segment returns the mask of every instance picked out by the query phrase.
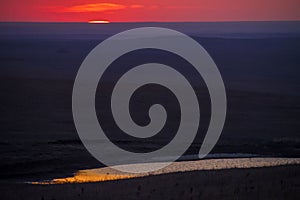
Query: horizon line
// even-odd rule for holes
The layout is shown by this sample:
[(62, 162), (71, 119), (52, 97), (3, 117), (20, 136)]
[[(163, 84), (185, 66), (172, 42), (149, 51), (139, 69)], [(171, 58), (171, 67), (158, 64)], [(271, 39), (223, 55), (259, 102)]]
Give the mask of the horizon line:
[[(225, 23), (244, 22), (300, 22), (300, 18), (299, 20), (236, 20), (232, 21), (228, 20), (220, 21), (109, 21), (109, 23), (107, 24), (122, 23)], [(0, 19), (0, 23), (87, 23), (87, 25), (89, 21), (1, 21)]]

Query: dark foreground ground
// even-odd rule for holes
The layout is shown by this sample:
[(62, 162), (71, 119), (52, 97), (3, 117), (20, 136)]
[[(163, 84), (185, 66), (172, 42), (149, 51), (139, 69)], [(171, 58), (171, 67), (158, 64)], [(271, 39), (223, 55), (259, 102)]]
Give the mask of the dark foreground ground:
[(42, 185), (18, 184), (1, 183), (0, 188), (2, 199), (58, 200), (63, 199), (158, 199), (298, 199), (300, 194), (300, 169), (299, 165), (285, 165), (287, 166), (267, 167), (261, 168), (241, 169), (207, 170), (166, 174), (137, 178), (113, 181), (93, 183), (73, 184)]

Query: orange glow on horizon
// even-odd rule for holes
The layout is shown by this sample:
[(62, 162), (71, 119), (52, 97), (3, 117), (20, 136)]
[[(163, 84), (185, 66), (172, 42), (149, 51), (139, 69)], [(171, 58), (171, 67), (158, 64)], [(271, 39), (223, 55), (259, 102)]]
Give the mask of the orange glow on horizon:
[(114, 22), (199, 22), (230, 21), (289, 21), (300, 20), (300, 0), (254, 0), (250, 1), (232, 0), (223, 1), (215, 0), (194, 0), (178, 1), (168, 0), (154, 1), (142, 0), (112, 1), (108, 0), (98, 1), (74, 0), (75, 1), (57, 0), (26, 0), (26, 4), (20, 4), (20, 0), (8, 0), (0, 3), (0, 21), (41, 22), (86, 22), (92, 19), (99, 19), (97, 18), (108, 19)]
[(111, 22), (107, 20), (92, 20), (87, 22), (90, 24), (108, 24)]
[(125, 5), (110, 3), (98, 3), (94, 4), (86, 4), (74, 6), (64, 8), (62, 11), (63, 12), (75, 12), (73, 13), (81, 12), (79, 13), (86, 12), (97, 12), (112, 11), (121, 10), (126, 8), (126, 6)]

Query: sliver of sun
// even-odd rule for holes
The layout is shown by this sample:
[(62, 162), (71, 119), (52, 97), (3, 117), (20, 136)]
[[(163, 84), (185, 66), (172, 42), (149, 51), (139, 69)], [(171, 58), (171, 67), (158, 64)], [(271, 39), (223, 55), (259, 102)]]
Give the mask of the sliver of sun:
[(107, 20), (90, 20), (92, 21), (88, 21), (88, 23), (93, 24), (106, 24), (111, 23)]

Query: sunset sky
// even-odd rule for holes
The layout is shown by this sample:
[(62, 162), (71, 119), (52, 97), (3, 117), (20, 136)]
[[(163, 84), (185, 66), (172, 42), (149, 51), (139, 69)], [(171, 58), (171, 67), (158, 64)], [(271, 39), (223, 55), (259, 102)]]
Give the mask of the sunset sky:
[(22, 1), (18, 0), (1, 0), (0, 5), (0, 21), (39, 21), (44, 22), (48, 21), (67, 22), (86, 22), (92, 20), (107, 20), (113, 22), (159, 21), (260, 21), (293, 20), (300, 20), (300, 0), (183, 0), (179, 1), (171, 0), (161, 0), (157, 1), (141, 0), (98, 0), (26, 0)]

